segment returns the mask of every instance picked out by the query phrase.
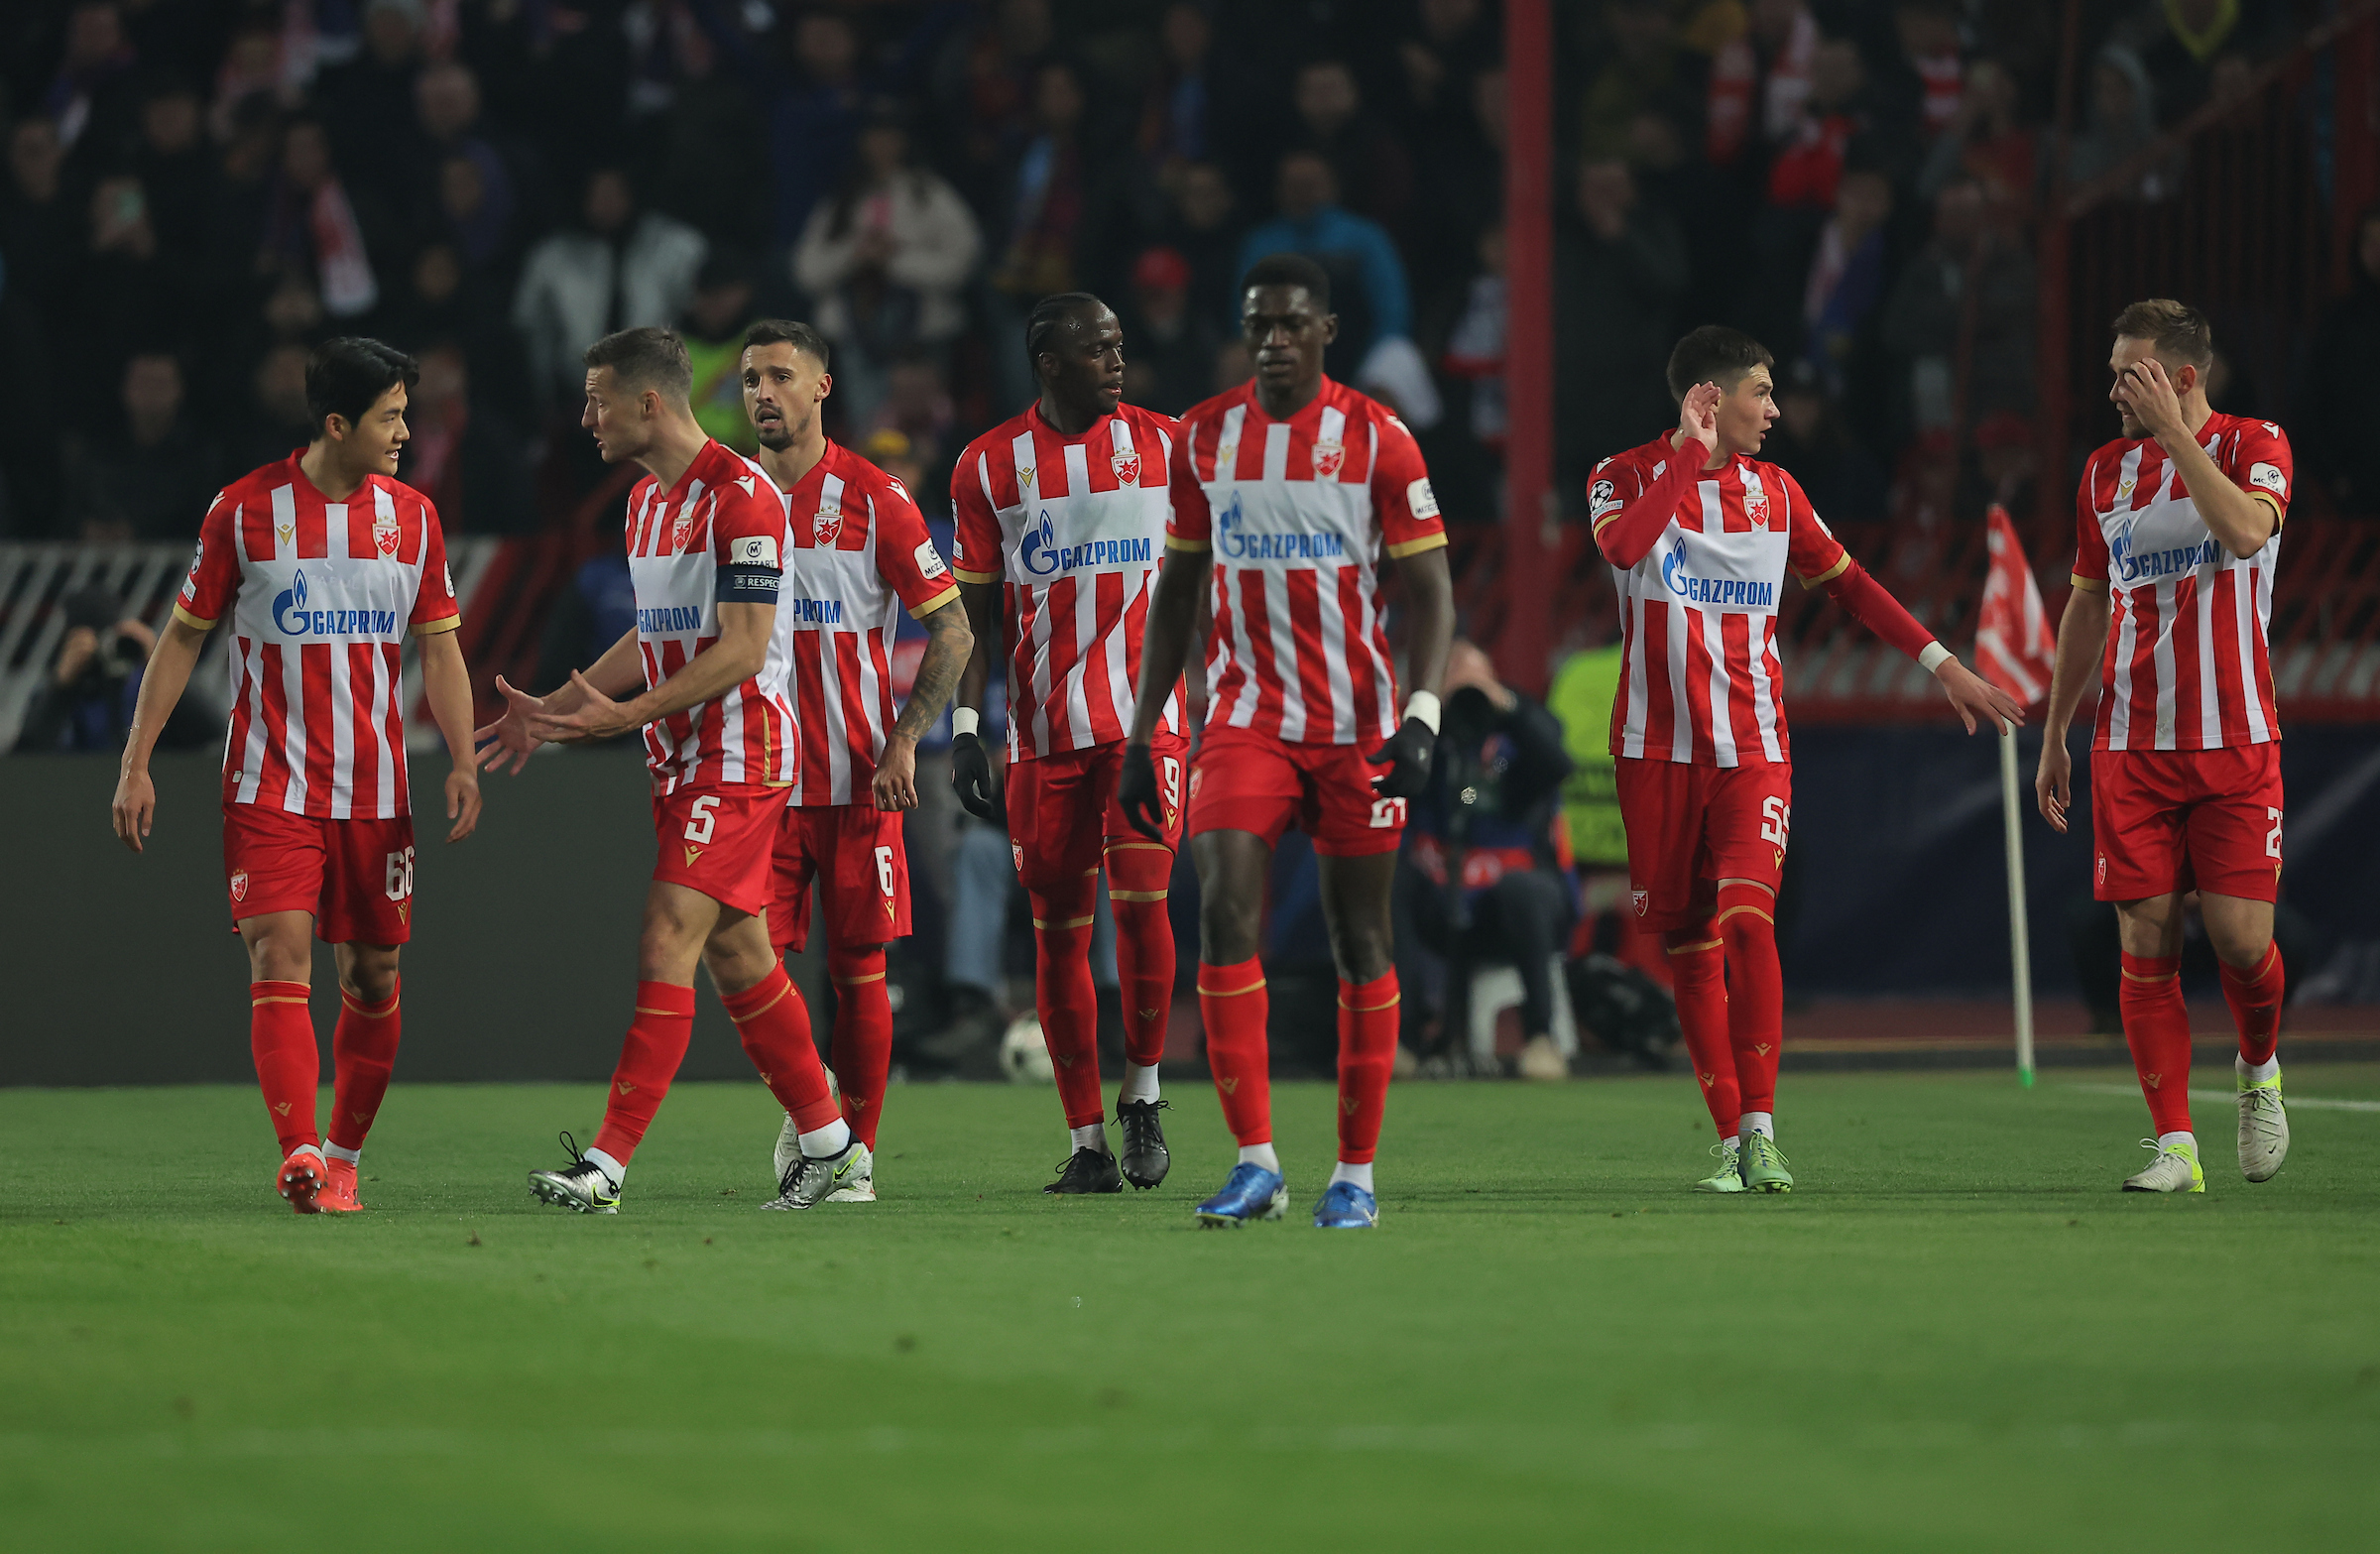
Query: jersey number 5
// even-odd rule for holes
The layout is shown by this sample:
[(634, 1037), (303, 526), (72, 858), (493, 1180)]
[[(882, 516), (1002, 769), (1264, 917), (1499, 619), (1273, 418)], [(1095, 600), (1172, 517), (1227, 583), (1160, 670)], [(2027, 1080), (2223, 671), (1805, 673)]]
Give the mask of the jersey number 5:
[(1761, 839), (1780, 849), (1786, 848), (1790, 824), (1790, 804), (1780, 796), (1770, 795), (1764, 799), (1762, 807), (1763, 821), (1760, 833)]
[(714, 831), (715, 821), (714, 810), (719, 801), (719, 795), (707, 794), (694, 799), (689, 806), (690, 818), (685, 828), (684, 835), (686, 841), (697, 844), (709, 844)]

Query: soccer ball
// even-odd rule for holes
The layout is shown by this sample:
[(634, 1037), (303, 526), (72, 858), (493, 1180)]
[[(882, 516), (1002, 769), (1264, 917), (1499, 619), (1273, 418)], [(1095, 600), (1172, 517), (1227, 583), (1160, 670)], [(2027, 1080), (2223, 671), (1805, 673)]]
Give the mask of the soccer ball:
[(1031, 1084), (1054, 1083), (1054, 1069), (1036, 1013), (1026, 1013), (1007, 1026), (1000, 1045), (1000, 1064), (1004, 1073), (1013, 1082)]

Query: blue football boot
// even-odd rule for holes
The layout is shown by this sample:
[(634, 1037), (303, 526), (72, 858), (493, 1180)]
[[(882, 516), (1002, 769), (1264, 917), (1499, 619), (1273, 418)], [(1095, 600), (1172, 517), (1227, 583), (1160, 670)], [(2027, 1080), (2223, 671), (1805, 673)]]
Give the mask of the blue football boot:
[(1321, 1229), (1366, 1229), (1376, 1227), (1377, 1211), (1375, 1195), (1348, 1180), (1331, 1183), (1314, 1210), (1314, 1226)]
[(1252, 1220), (1279, 1220), (1285, 1213), (1287, 1197), (1283, 1175), (1250, 1162), (1242, 1162), (1236, 1166), (1221, 1191), (1197, 1206), (1194, 1212), (1202, 1227), (1238, 1226)]

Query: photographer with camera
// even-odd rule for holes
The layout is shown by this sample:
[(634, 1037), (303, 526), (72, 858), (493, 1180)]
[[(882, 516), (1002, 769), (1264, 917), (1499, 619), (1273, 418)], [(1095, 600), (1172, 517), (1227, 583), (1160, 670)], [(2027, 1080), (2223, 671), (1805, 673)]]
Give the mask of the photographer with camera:
[[(122, 745), (157, 633), (143, 621), (125, 614), (115, 594), (103, 587), (80, 589), (60, 601), (67, 624), (51, 674), (31, 702), (15, 748), (17, 754), (113, 751)], [(201, 712), (189, 707), (178, 711), (161, 743), (177, 749), (204, 745), (220, 736)]]

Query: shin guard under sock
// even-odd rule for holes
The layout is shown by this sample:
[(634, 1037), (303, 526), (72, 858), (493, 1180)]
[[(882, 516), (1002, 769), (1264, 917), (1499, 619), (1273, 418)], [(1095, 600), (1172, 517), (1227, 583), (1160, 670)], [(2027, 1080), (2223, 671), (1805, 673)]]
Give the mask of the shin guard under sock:
[(1157, 1067), (1162, 1057), (1177, 968), (1176, 947), (1167, 907), (1167, 894), (1175, 855), (1157, 843), (1140, 841), (1109, 842), (1105, 853), (1111, 904), (1116, 925), (1120, 981), (1123, 996), (1128, 1063), (1142, 1067)]
[(2143, 957), (2125, 953), (2121, 957), (2120, 1012), (2124, 1031), (2157, 1134), (2192, 1132), (2188, 1092), (2192, 1055), (2188, 1011), (2180, 985), (2180, 957)]
[(1338, 1002), (1338, 1036), (1339, 1161), (1344, 1164), (1367, 1165), (1374, 1159), (1394, 1061), (1401, 1009), (1398, 978), (1393, 970), (1361, 985), (1340, 978)]
[(316, 1127), (316, 1098), (319, 1075), (319, 1056), (308, 1005), (310, 987), (302, 982), (259, 981), (251, 983), (252, 1006), (251, 1024), (252, 1052), (260, 1086), (284, 1156), (298, 1146), (321, 1142)]
[(2286, 988), (2284, 964), (2277, 944), (2271, 944), (2253, 972), (2241, 973), (2218, 960), (2222, 990), (2238, 1029), (2240, 1057), (2251, 1065), (2267, 1062), (2275, 1055), (2280, 1016)]
[(806, 1007), (780, 961), (753, 987), (721, 997), (731, 1018), (737, 1025), (742, 1044), (766, 1085), (803, 1133), (815, 1132), (841, 1117), (815, 1047)]
[(1741, 1110), (1734, 1055), (1728, 1039), (1728, 999), (1722, 942), (1707, 927), (1665, 935), (1666, 956), (1682, 1033), (1715, 1128), (1722, 1140), (1735, 1138)]
[(1750, 882), (1729, 881), (1720, 884), (1714, 924), (1723, 938), (1728, 970), (1727, 1027), (1742, 1111), (1773, 1112), (1781, 1043), (1782, 982), (1774, 936), (1773, 894)]
[(401, 981), (381, 1004), (369, 1004), (342, 988), (342, 1009), (333, 1032), (334, 1104), (327, 1134), (330, 1144), (351, 1151), (360, 1151), (385, 1097), (401, 1037)]
[(1200, 964), (1198, 986), (1207, 1056), (1228, 1126), (1243, 1147), (1271, 1142), (1267, 1038), (1268, 997), (1260, 961), (1254, 957), (1229, 965)]
[(625, 1166), (629, 1162), (662, 1101), (689, 1045), (694, 1009), (694, 993), (692, 987), (641, 981), (637, 986), (634, 1014), (611, 1083), (605, 1115), (592, 1145)]
[(854, 1134), (873, 1150), (887, 1089), (892, 1039), (892, 1016), (886, 978), (886, 960), (884, 947), (829, 948), (828, 965), (836, 996), (831, 1051), (843, 1115)]
[(1103, 1123), (1105, 1116), (1097, 1044), (1097, 1000), (1089, 962), (1097, 884), (1096, 870), (1054, 893), (1030, 893), (1036, 950), (1036, 1007), (1069, 1130)]

